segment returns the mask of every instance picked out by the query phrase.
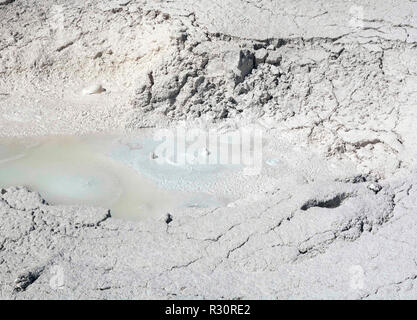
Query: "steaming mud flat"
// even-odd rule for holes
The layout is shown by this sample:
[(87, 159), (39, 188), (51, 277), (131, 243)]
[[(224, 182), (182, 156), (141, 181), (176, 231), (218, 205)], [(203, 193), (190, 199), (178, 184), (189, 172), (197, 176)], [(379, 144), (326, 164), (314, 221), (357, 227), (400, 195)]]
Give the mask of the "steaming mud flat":
[[(152, 150), (152, 144), (146, 148), (147, 141), (140, 138), (106, 137), (101, 136), (89, 137), (72, 137), (66, 136), (20, 139), (0, 139), (0, 187), (23, 186), (40, 193), (48, 203), (53, 204), (94, 206), (111, 209), (112, 216), (133, 219), (146, 218), (162, 216), (174, 208), (192, 206), (208, 207), (221, 203), (215, 201), (209, 195), (189, 192), (181, 192), (176, 190), (175, 177), (169, 186), (171, 190), (160, 187), (151, 179), (165, 178), (178, 175), (178, 166), (165, 168), (156, 164), (150, 164), (153, 160), (148, 150)], [(147, 177), (140, 173), (142, 169), (147, 173)], [(157, 177), (158, 174), (164, 174), (164, 168), (166, 176)]]

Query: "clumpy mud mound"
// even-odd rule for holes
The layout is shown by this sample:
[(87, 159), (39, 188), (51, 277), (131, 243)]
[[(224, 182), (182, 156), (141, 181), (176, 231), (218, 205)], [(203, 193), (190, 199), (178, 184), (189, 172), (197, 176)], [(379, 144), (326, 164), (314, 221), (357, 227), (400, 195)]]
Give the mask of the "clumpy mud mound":
[[(275, 128), (299, 139), (300, 143), (318, 149), (326, 158), (345, 158), (357, 162), (364, 174), (372, 174), (381, 178), (408, 164), (410, 160), (404, 153), (404, 138), (399, 125), (407, 116), (407, 105), (410, 101), (410, 89), (404, 86), (404, 82), (412, 81), (414, 74), (400, 80), (392, 75), (398, 63), (390, 58), (395, 55), (417, 53), (412, 45), (386, 41), (376, 44), (362, 44), (320, 39), (307, 40), (298, 39), (286, 40), (280, 39), (261, 42), (240, 40), (217, 35), (206, 37), (206, 42), (194, 42), (191, 35), (183, 37), (184, 43), (178, 46), (173, 55), (165, 58), (151, 68), (141, 79), (132, 102), (133, 110), (129, 114), (128, 127), (156, 126), (181, 120), (191, 121), (198, 119), (210, 123), (243, 124), (265, 119), (273, 124)], [(411, 59), (404, 62), (408, 70), (415, 68)], [(374, 167), (381, 168), (372, 173)]]
[[(343, 159), (355, 162), (363, 175), (371, 175), (379, 179), (409, 165), (414, 154), (415, 142), (411, 127), (415, 115), (411, 105), (415, 99), (416, 53), (413, 29), (409, 15), (413, 12), (411, 5), (404, 5), (403, 10), (375, 11), (376, 15), (398, 20), (368, 19), (369, 11), (363, 8), (363, 17), (345, 16), (334, 6), (316, 14), (319, 22), (332, 12), (340, 15), (341, 24), (326, 36), (326, 27), (316, 28), (313, 34), (298, 31), (293, 24), (278, 26), (271, 22), (267, 34), (260, 29), (258, 37), (254, 37), (254, 30), (242, 23), (242, 31), (225, 29), (221, 33), (215, 22), (206, 23), (202, 1), (196, 1), (195, 13), (185, 6), (180, 10), (177, 4), (131, 1), (50, 2), (32, 5), (25, 1), (16, 1), (3, 6), (0, 78), (2, 114), (10, 123), (3, 131), (23, 134), (20, 124), (23, 120), (37, 134), (72, 132), (118, 130), (134, 130), (146, 127), (165, 127), (183, 121), (188, 123), (225, 124), (231, 127), (263, 120), (301, 145), (313, 148), (326, 158)], [(280, 5), (250, 4), (245, 15), (249, 20), (265, 5), (270, 9), (268, 14), (282, 12)], [(93, 87), (100, 87), (99, 94), (84, 97), (81, 93)], [(224, 19), (223, 13), (218, 12), (218, 19)], [(297, 15), (290, 10), (288, 16)]]

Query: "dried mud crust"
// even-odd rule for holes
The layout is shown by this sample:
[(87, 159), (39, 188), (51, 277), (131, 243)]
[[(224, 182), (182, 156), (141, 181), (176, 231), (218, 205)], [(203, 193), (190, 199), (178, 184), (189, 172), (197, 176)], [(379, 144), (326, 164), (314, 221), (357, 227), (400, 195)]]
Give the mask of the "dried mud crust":
[(215, 37), (206, 42), (178, 48), (174, 55), (164, 60), (143, 76), (132, 102), (134, 110), (129, 115), (129, 127), (157, 126), (161, 123), (202, 119), (206, 122), (240, 124), (266, 119), (273, 126), (303, 144), (318, 150), (325, 158), (346, 158), (358, 164), (363, 174), (371, 173), (381, 179), (410, 162), (404, 151), (401, 123), (409, 114), (407, 105), (412, 94), (405, 84), (413, 80), (416, 70), (411, 58), (402, 60), (407, 70), (413, 70), (411, 75), (397, 76), (398, 62), (393, 56), (417, 53), (412, 45), (384, 42), (373, 47), (360, 44), (342, 44), (329, 40), (272, 40), (260, 43), (225, 40)]
[[(2, 135), (54, 134), (137, 130), (144, 127), (165, 127), (184, 122), (191, 126), (200, 123), (213, 127), (221, 126), (232, 127), (261, 121), (278, 130), (277, 135), (283, 135), (318, 152), (325, 158), (353, 161), (362, 175), (371, 175), (377, 179), (384, 178), (411, 164), (415, 155), (416, 141), (412, 128), (417, 116), (415, 110), (417, 66), (414, 58), (417, 49), (414, 32), (417, 26), (413, 2), (373, 8), (372, 3), (362, 7), (363, 15), (355, 18), (337, 5), (321, 5), (313, 10), (308, 4), (300, 2), (299, 10), (312, 11), (307, 14), (297, 13), (281, 4), (272, 6), (266, 2), (237, 2), (229, 7), (215, 1), (205, 7), (201, 1), (162, 3), (150, 1), (65, 2), (52, 1), (42, 4), (29, 5), (27, 1), (16, 1), (3, 6), (1, 26), (0, 109), (5, 123), (1, 130)], [(280, 26), (269, 18), (270, 27), (268, 37), (262, 36), (262, 25), (256, 38), (250, 25), (242, 23), (240, 30), (229, 29), (224, 20), (222, 33), (217, 23), (233, 8), (240, 11), (246, 8), (244, 15), (248, 20), (265, 15), (289, 16), (294, 22)], [(94, 82), (104, 86), (101, 94), (89, 96), (82, 95)], [(207, 22), (205, 17), (218, 6), (214, 21)], [(306, 26), (315, 21), (316, 28), (309, 30)], [(305, 25), (301, 29), (296, 27), (302, 20)]]
[[(415, 213), (417, 202), (415, 164), (417, 134), (415, 129), (417, 92), (417, 26), (415, 1), (372, 1), (351, 4), (362, 9), (362, 15), (356, 16), (346, 9), (345, 1), (320, 2), (313, 5), (308, 1), (210, 1), (194, 0), (172, 1), (7, 1), (0, 1), (0, 135), (7, 136), (120, 131), (134, 131), (144, 127), (163, 127), (184, 124), (228, 129), (254, 122), (266, 129), (270, 143), (280, 139), (305, 151), (305, 156), (293, 161), (291, 169), (273, 168), (253, 183), (253, 194), (220, 208), (176, 210), (158, 220), (135, 222), (117, 220), (105, 209), (48, 205), (37, 193), (24, 188), (2, 189), (0, 194), (0, 297), (7, 299), (59, 298), (352, 298), (417, 298), (417, 280)], [(329, 165), (346, 163), (355, 166), (355, 175), (343, 168), (337, 177), (325, 174)], [(272, 154), (291, 159), (290, 151), (272, 147)], [(271, 183), (270, 191), (260, 191), (258, 183)], [(103, 88), (94, 94), (81, 95), (87, 88)], [(314, 152), (320, 161), (310, 161), (309, 154)], [(297, 162), (306, 166), (296, 171)]]
[[(112, 219), (107, 210), (76, 207), (49, 206), (36, 193), (20, 188), (3, 189), (0, 202), (2, 218), (0, 245), (2, 256), (0, 263), (2, 278), (1, 294), (3, 298), (217, 298), (370, 298), (374, 297), (416, 298), (416, 257), (411, 249), (415, 245), (414, 216), (409, 213), (416, 204), (413, 180), (385, 186), (377, 193), (362, 184), (335, 183), (327, 186), (309, 185), (293, 190), (276, 190), (252, 202), (227, 208), (182, 210), (171, 214), (169, 223), (162, 218), (158, 221), (130, 222)], [(363, 282), (360, 288), (351, 287), (352, 267), (363, 271)], [(54, 287), (55, 270), (61, 271), (62, 282), (58, 288)], [(343, 199), (341, 202), (334, 206), (334, 199)]]

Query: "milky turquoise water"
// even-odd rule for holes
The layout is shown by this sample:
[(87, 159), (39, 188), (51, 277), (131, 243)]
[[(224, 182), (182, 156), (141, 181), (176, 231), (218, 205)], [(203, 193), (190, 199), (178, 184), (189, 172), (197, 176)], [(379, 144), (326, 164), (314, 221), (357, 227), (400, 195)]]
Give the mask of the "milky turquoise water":
[[(178, 175), (178, 168), (170, 169), (155, 165), (149, 157), (149, 143), (134, 138), (135, 143), (120, 138), (110, 137), (49, 137), (45, 138), (15, 139), (0, 139), (0, 187), (19, 186), (26, 186), (40, 193), (48, 203), (53, 204), (98, 206), (110, 209), (113, 216), (124, 218), (139, 218), (165, 215), (170, 209), (190, 206), (205, 207), (222, 205), (218, 200), (205, 194), (179, 191), (174, 188), (162, 188), (156, 181), (163, 178), (174, 181)], [(152, 179), (152, 174), (157, 179)]]

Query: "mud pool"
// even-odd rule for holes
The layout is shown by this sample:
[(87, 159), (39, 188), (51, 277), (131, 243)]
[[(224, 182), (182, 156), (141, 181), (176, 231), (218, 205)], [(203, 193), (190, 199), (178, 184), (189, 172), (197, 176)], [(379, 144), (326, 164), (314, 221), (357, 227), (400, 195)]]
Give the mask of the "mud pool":
[(151, 139), (132, 137), (117, 137), (89, 136), (87, 137), (50, 137), (0, 140), (0, 187), (25, 186), (40, 193), (45, 200), (51, 204), (99, 206), (110, 209), (113, 216), (121, 218), (136, 219), (147, 217), (157, 217), (168, 213), (170, 209), (181, 207), (212, 207), (225, 204), (226, 200), (214, 197), (206, 193), (187, 190), (187, 184), (195, 183), (197, 175), (200, 185), (216, 178), (216, 174), (222, 170), (215, 166), (180, 167), (173, 165), (161, 165), (152, 159), (152, 151), (157, 143)]

